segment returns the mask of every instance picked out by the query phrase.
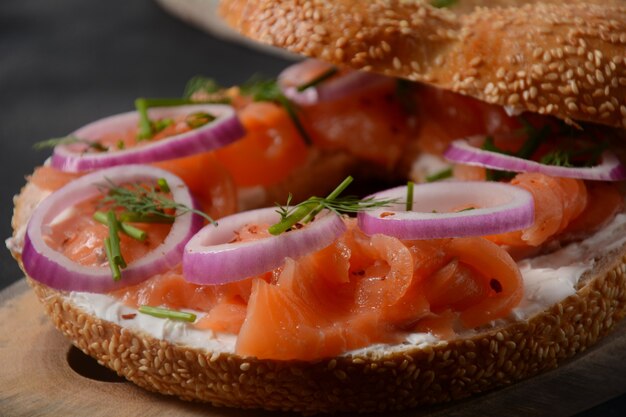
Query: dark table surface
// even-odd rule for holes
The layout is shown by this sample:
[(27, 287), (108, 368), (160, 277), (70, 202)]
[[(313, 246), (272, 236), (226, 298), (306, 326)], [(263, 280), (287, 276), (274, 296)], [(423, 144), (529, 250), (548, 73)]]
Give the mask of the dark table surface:
[[(188, 26), (165, 13), (155, 3), (145, 0), (110, 0), (105, 2), (73, 0), (1, 0), (0, 5), (0, 183), (2, 200), (0, 206), (0, 236), (7, 238), (11, 234), (10, 219), (12, 211), (12, 198), (24, 183), (24, 177), (45, 160), (47, 153), (32, 150), (33, 143), (49, 138), (63, 136), (86, 123), (104, 116), (130, 110), (136, 97), (180, 96), (187, 80), (196, 74), (208, 75), (225, 85), (241, 83), (255, 73), (271, 76), (277, 74), (288, 62), (235, 44), (224, 42)], [(581, 417), (626, 415), (626, 395), (577, 415)], [(1, 256), (0, 290), (21, 278), (22, 274), (7, 250), (2, 249)]]

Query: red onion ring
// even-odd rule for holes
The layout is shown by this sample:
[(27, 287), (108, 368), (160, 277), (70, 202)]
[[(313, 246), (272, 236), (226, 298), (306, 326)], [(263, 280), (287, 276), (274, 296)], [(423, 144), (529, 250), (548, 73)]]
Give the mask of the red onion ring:
[(182, 179), (168, 172), (154, 167), (138, 165), (129, 165), (94, 172), (71, 182), (44, 199), (34, 212), (28, 224), (22, 256), (22, 260), (26, 273), (32, 278), (50, 287), (61, 290), (96, 292), (106, 292), (136, 284), (156, 274), (167, 271), (181, 262), (184, 245), (189, 239), (202, 225), (201, 217), (190, 212), (176, 217), (169, 233), (162, 244), (145, 256), (129, 264), (122, 272), (122, 279), (114, 282), (109, 267), (84, 266), (74, 262), (46, 244), (43, 238), (43, 229), (66, 209), (100, 194), (98, 185), (105, 184), (107, 179), (116, 183), (122, 183), (151, 180), (164, 178), (170, 187), (173, 200), (193, 208), (193, 199)]
[(494, 169), (516, 172), (533, 172), (542, 173), (550, 176), (605, 181), (620, 181), (626, 179), (626, 168), (612, 152), (606, 150), (602, 155), (602, 160), (600, 164), (592, 167), (567, 167), (543, 164), (538, 162), (495, 152), (480, 149), (470, 145), (467, 140), (461, 139), (453, 142), (444, 153), (444, 157), (453, 162)]
[[(178, 158), (215, 149), (227, 145), (244, 136), (245, 131), (231, 106), (223, 105), (200, 104), (162, 108), (152, 108), (147, 111), (151, 119), (156, 118), (184, 116), (196, 112), (206, 112), (215, 116), (215, 120), (205, 125), (184, 133), (159, 140), (140, 146), (127, 149), (109, 151), (100, 153), (91, 153), (85, 152), (87, 145), (80, 143), (56, 146), (51, 159), (51, 165), (55, 168), (69, 172), (76, 172), (92, 170), (127, 164), (148, 163)], [(75, 131), (72, 135), (89, 141), (96, 141), (106, 134), (117, 131), (124, 132), (136, 128), (139, 120), (139, 112), (133, 111), (104, 118), (91, 123)]]
[(388, 83), (393, 82), (393, 79), (377, 74), (360, 71), (351, 71), (343, 75), (338, 76), (299, 92), (297, 87), (311, 81), (309, 74), (313, 71), (317, 73), (322, 73), (332, 67), (332, 65), (318, 60), (308, 59), (286, 68), (278, 77), (278, 83), (284, 95), (293, 102), (303, 106), (312, 105), (324, 102), (337, 100), (351, 95), (357, 92), (361, 93), (365, 90)]
[(252, 241), (230, 243), (238, 230), (249, 224), (273, 224), (279, 221), (280, 217), (275, 208), (265, 208), (241, 213), (221, 218), (217, 227), (209, 226), (205, 227), (190, 240), (185, 247), (183, 258), (183, 272), (185, 279), (193, 283), (214, 285), (237, 281), (269, 271), (282, 265), (287, 257), (295, 258), (323, 248), (329, 245), (347, 229), (340, 216), (330, 213), (318, 215), (315, 220), (302, 229), (294, 230), (278, 235)]
[[(429, 239), (477, 236), (496, 234), (522, 229), (532, 225), (534, 218), (534, 201), (532, 195), (525, 190), (508, 184), (491, 182), (443, 182), (433, 183), (415, 184), (413, 199), (413, 211), (406, 211), (404, 201), (389, 207), (358, 213), (358, 225), (366, 233), (370, 235), (379, 233), (403, 239)], [(402, 186), (374, 194), (370, 197), (387, 199), (406, 200), (407, 186)], [(476, 207), (471, 210), (456, 211), (468, 207)]]

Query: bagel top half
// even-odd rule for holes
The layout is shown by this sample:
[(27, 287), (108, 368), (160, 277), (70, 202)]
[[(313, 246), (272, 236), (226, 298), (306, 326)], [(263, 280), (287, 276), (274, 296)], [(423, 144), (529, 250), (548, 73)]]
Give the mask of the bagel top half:
[(220, 12), (228, 23), (244, 35), (261, 42), (336, 64), (425, 83), (519, 111), (527, 111), (555, 116), (568, 122), (585, 121), (626, 129), (626, 3), (620, 0), (559, 2), (555, 1), (483, 0), (459, 0), (453, 8), (434, 8), (429, 2), (414, 0), (222, 0)]

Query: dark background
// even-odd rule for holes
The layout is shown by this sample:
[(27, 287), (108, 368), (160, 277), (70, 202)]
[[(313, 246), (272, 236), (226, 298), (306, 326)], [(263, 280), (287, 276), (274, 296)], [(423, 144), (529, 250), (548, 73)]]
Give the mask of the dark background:
[[(140, 96), (180, 96), (187, 80), (197, 74), (208, 75), (225, 85), (241, 83), (255, 73), (271, 76), (277, 74), (288, 62), (238, 45), (224, 42), (188, 26), (165, 13), (155, 3), (145, 0), (119, 0), (97, 1), (73, 0), (0, 0), (0, 181), (2, 201), (0, 208), (0, 237), (9, 237), (11, 233), (12, 198), (24, 183), (24, 177), (45, 160), (49, 152), (32, 151), (32, 144), (49, 138), (63, 136), (86, 123), (108, 115), (132, 109), (134, 99)], [(1, 263), (0, 290), (21, 278), (22, 274), (7, 250), (1, 249)], [(578, 417), (626, 415), (626, 395), (582, 414)]]

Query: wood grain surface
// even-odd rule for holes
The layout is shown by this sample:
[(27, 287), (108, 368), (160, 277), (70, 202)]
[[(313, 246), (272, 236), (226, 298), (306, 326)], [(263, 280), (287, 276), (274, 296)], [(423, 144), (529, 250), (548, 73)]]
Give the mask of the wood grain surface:
[[(67, 416), (111, 417), (116, 416), (161, 416), (176, 417), (199, 416), (238, 416), (247, 417), (276, 415), (276, 413), (216, 408), (206, 404), (189, 403), (173, 398), (148, 392), (125, 381), (98, 365), (75, 348), (52, 326), (24, 279), (0, 293), (0, 416), (12, 417)], [(626, 392), (626, 323), (622, 323), (615, 333), (594, 348), (558, 369), (500, 390), (466, 400), (438, 407), (397, 413), (396, 417), (491, 416), (571, 416)], [(293, 414), (278, 413), (285, 417)]]

